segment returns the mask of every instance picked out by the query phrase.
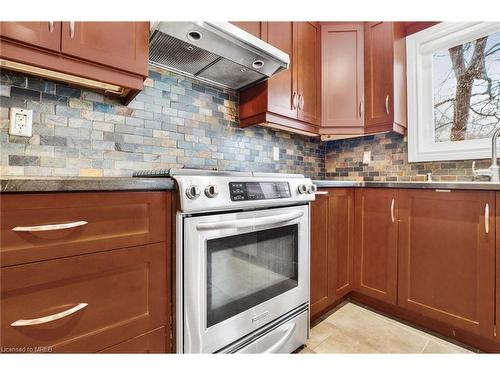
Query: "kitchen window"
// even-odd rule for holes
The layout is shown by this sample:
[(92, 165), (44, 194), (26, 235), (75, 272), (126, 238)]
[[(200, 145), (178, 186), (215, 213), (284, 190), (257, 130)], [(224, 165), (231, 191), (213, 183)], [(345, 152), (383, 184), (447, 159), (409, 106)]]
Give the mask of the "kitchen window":
[(409, 119), (408, 132), (409, 162), (444, 160), (455, 160), (489, 158), (491, 154), (490, 138), (492, 134), (500, 125), (500, 22), (475, 22), (441, 23), (407, 38), (408, 98), (408, 113)]

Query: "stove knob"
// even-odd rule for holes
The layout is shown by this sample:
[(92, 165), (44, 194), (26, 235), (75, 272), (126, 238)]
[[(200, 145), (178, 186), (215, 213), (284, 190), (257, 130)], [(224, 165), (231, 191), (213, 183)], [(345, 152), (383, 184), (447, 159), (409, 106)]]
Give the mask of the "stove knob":
[(212, 198), (216, 197), (219, 193), (219, 190), (217, 186), (215, 185), (210, 185), (205, 188), (205, 194), (208, 198)]
[(316, 185), (313, 184), (308, 187), (307, 192), (309, 194), (314, 194), (318, 189)]
[(197, 198), (201, 195), (201, 190), (198, 186), (194, 185), (190, 185), (186, 190), (186, 195), (189, 199), (193, 200)]
[(298, 186), (298, 193), (300, 194), (304, 194), (306, 193), (308, 189), (306, 185), (304, 184), (302, 184)]

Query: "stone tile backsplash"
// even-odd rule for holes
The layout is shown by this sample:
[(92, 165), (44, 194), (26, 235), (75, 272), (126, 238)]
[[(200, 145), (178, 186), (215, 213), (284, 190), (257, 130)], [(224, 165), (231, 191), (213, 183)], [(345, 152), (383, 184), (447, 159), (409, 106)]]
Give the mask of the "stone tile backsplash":
[[(238, 98), (234, 93), (202, 84), (197, 81), (152, 67), (144, 89), (127, 107), (115, 100), (93, 91), (32, 77), (6, 70), (0, 71), (0, 126), (1, 174), (23, 176), (130, 176), (134, 170), (159, 168), (184, 167), (230, 170), (301, 173), (319, 179), (324, 169), (324, 147), (319, 140), (259, 127), (240, 129), (238, 125)], [(33, 136), (29, 138), (8, 135), (10, 106), (33, 109)], [(273, 161), (273, 147), (279, 147), (280, 161)]]
[[(327, 179), (377, 181), (425, 181), (427, 173), (432, 173), (433, 180), (440, 181), (473, 181), (472, 170), (472, 160), (462, 161), (452, 161), (408, 163), (407, 142), (406, 137), (392, 133), (386, 133), (358, 138), (331, 141), (326, 144), (325, 159), (325, 172), (322, 176)], [(362, 164), (364, 151), (371, 151), (371, 163), (368, 165)], [(486, 168), (490, 165), (490, 160), (479, 160), (476, 168)]]

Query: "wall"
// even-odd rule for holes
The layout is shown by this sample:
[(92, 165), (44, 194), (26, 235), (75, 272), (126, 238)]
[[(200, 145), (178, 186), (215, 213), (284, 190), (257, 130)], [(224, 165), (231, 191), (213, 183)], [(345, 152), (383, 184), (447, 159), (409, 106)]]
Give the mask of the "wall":
[[(28, 76), (5, 70), (1, 71), (0, 100), (0, 126), (1, 174), (23, 176), (130, 176), (133, 170), (176, 167), (213, 168), (229, 170), (302, 173), (313, 178), (320, 177), (324, 166), (324, 148), (318, 140), (258, 127), (240, 129), (237, 122), (238, 100), (234, 93), (207, 86), (193, 80), (158, 69), (152, 68), (144, 90), (127, 106), (93, 91)], [(10, 106), (33, 109), (33, 138), (8, 136), (8, 110)], [(273, 161), (273, 145), (280, 148), (280, 161)]]
[[(432, 173), (434, 180), (451, 181), (469, 181), (473, 179), (471, 167), (473, 160), (463, 161), (452, 161), (417, 163), (408, 163), (407, 144), (406, 137), (391, 133), (382, 134), (343, 140), (333, 141), (326, 143), (325, 160), (325, 172), (324, 177), (328, 179), (378, 181), (424, 181), (427, 173)], [(362, 162), (364, 151), (371, 151), (372, 160), (370, 164), (365, 166)], [(477, 168), (486, 168), (491, 164), (489, 160), (477, 161)]]

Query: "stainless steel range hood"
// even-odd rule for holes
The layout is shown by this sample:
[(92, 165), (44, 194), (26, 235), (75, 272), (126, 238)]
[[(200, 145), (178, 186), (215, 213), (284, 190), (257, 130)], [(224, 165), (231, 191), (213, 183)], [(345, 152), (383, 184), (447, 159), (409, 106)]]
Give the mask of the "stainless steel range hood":
[(260, 81), (264, 80), (289, 66), (289, 55), (239, 28), (227, 22), (157, 22), (152, 24), (150, 40), (150, 63), (186, 75), (223, 87), (239, 90)]

